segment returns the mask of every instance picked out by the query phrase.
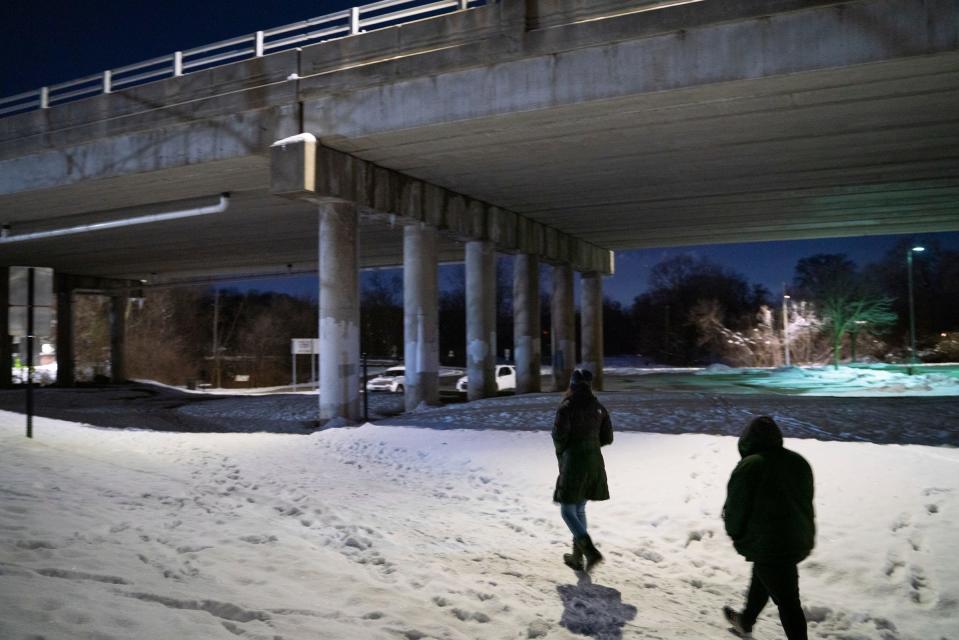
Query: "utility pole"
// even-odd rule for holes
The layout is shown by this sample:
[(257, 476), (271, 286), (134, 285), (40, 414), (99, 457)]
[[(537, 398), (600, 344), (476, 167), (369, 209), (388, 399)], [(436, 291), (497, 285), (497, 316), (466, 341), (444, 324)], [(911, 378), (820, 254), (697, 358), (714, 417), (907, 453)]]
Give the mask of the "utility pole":
[(216, 388), (221, 388), (220, 352), (218, 337), (219, 303), (219, 291), (217, 287), (214, 290), (214, 304), (213, 327), (213, 349), (214, 371), (214, 384)]
[(913, 246), (907, 252), (908, 293), (910, 330), (910, 359), (907, 371), (908, 375), (912, 375), (917, 362), (916, 355), (915, 320), (913, 285), (913, 254), (917, 252), (922, 252), (926, 249), (921, 246)]
[(27, 325), (26, 346), (27, 370), (26, 393), (26, 438), (33, 438), (34, 391), (33, 387), (34, 367), (34, 334), (35, 328), (34, 324), (35, 282), (35, 269), (31, 266), (27, 271)]

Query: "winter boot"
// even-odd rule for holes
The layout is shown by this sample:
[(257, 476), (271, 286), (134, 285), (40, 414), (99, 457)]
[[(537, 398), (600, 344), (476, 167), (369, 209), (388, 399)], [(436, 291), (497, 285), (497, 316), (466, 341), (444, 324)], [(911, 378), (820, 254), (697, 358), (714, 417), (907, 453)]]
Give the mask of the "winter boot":
[(740, 637), (746, 639), (750, 639), (753, 637), (751, 633), (751, 627), (747, 629), (743, 621), (741, 613), (734, 611), (730, 606), (723, 606), (723, 614), (726, 620)]
[(563, 554), (564, 563), (571, 568), (578, 571), (584, 570), (583, 561), (584, 557), (582, 551), (577, 547), (575, 538), (573, 541), (571, 554)]
[(586, 535), (575, 539), (574, 544), (585, 557), (585, 571), (588, 573), (597, 565), (603, 561), (603, 556), (594, 545), (589, 535)]

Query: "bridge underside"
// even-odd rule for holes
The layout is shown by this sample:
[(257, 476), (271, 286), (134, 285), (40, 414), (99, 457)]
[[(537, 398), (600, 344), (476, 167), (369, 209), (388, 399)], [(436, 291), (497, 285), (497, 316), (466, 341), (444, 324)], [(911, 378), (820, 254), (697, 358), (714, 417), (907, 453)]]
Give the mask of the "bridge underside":
[[(519, 2), (502, 4), (273, 56), (133, 90), (49, 110), (49, 116), (18, 117), (0, 129), (0, 221), (21, 233), (215, 202), (221, 191), (233, 194), (229, 211), (200, 218), (0, 246), (0, 265), (42, 262), (62, 272), (157, 281), (208, 275), (297, 272), (315, 269), (318, 221), (314, 204), (271, 196), (269, 143), (305, 129), (328, 148), (522, 216), (592, 245), (615, 250), (676, 245), (959, 230), (959, 60), (954, 3), (865, 0), (836, 3), (777, 0), (775, 14), (766, 2), (744, 0), (731, 6), (702, 2), (644, 14), (571, 16), (541, 11), (534, 25)], [(388, 217), (360, 211), (360, 265), (401, 265), (403, 236)], [(441, 234), (437, 251), (441, 260), (462, 260), (464, 239)], [(561, 0), (538, 0), (527, 7), (581, 7)], [(593, 4), (583, 9), (649, 4), (638, 2)], [(142, 110), (176, 96), (180, 105)]]
[[(597, 373), (596, 387), (602, 387), (602, 276), (612, 271), (611, 251), (659, 246), (959, 230), (959, 8), (953, 0), (741, 0), (737, 2), (651, 3), (647, 0), (513, 0), (211, 69), (0, 121), (0, 223), (11, 225), (0, 245), (0, 268), (20, 264), (50, 266), (59, 272), (57, 347), (71, 354), (71, 292), (84, 287), (77, 275), (114, 281), (114, 377), (122, 378), (123, 288), (223, 276), (319, 272), (320, 420), (359, 418), (359, 268), (403, 264), (406, 407), (437, 401), (437, 261), (465, 259), (469, 399), (496, 393), (495, 252), (514, 252), (514, 341), (518, 392), (538, 391), (540, 364), (539, 261), (553, 265), (550, 328), (554, 388), (564, 388), (577, 361)], [(15, 236), (214, 204), (223, 191), (232, 194), (227, 210), (190, 218), (33, 240)], [(581, 350), (577, 353), (573, 311), (574, 271), (582, 275)], [(73, 370), (60, 367), (61, 382), (70, 383)]]
[(677, 245), (959, 230), (959, 54), (942, 55), (713, 85), (404, 131), (334, 138), (329, 143), (368, 160), (489, 201), (614, 250)]

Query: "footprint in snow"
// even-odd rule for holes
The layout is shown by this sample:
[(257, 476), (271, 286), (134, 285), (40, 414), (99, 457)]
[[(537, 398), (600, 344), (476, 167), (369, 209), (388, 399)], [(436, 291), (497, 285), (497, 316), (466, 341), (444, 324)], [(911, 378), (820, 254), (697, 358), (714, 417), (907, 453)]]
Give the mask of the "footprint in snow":
[(910, 525), (910, 518), (908, 514), (902, 512), (898, 517), (891, 525), (890, 530), (894, 533)]

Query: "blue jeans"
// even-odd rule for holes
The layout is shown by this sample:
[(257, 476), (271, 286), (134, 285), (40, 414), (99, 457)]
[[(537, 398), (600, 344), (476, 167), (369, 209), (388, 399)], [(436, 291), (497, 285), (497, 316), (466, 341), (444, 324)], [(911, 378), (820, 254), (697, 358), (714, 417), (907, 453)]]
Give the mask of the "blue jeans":
[(566, 524), (575, 538), (579, 538), (587, 535), (587, 522), (585, 509), (586, 501), (576, 503), (571, 503), (561, 504), (560, 512), (563, 519)]

